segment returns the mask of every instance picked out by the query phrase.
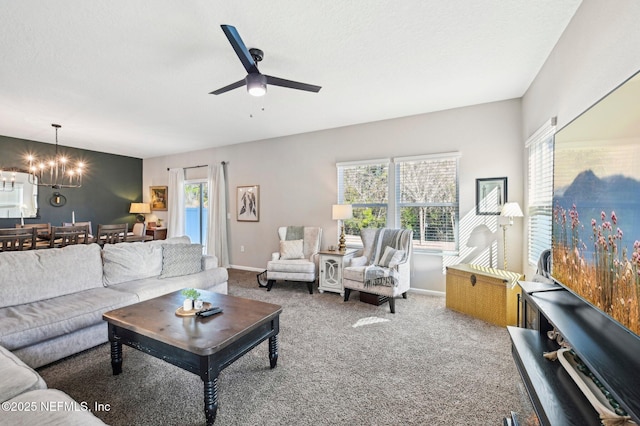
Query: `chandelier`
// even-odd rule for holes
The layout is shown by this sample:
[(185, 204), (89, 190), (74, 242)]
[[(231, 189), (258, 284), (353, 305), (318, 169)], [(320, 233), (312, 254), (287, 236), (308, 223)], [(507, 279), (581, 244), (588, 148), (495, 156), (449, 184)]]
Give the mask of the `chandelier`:
[(10, 181), (8, 186), (7, 183), (7, 178), (2, 170), (0, 170), (0, 177), (1, 181), (0, 192), (9, 192), (14, 191), (15, 187), (15, 182), (16, 174), (15, 172), (11, 172), (11, 176)]
[(56, 189), (65, 188), (78, 188), (82, 186), (82, 177), (84, 164), (79, 161), (73, 166), (71, 165), (72, 161), (63, 155), (59, 155), (58, 150), (58, 130), (62, 126), (58, 124), (51, 124), (55, 129), (56, 136), (55, 139), (55, 157), (44, 160), (39, 160), (31, 154), (28, 158), (29, 183), (34, 185), (51, 187)]

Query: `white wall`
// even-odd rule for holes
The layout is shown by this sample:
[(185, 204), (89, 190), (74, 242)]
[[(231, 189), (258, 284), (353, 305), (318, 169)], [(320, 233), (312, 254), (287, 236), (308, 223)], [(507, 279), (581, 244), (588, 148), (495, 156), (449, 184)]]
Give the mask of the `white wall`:
[[(475, 178), (508, 176), (508, 199), (522, 203), (523, 174), (520, 166), (523, 153), (520, 99), (499, 102), (415, 116), (229, 146), (179, 155), (146, 159), (143, 164), (143, 186), (167, 184), (167, 167), (182, 167), (227, 161), (232, 218), (230, 222), (230, 261), (233, 266), (263, 270), (272, 252), (278, 249), (276, 227), (288, 225), (318, 225), (324, 229), (323, 248), (336, 244), (338, 230), (335, 222), (331, 220), (331, 206), (337, 201), (337, 180), (335, 162), (459, 151), (462, 155), (459, 170), (461, 218), (467, 223), (485, 222), (496, 231), (496, 217), (475, 217)], [(461, 232), (462, 258), (454, 259), (431, 255), (415, 254), (412, 288), (444, 292), (443, 260), (449, 264), (471, 259), (466, 243), (469, 229)], [(238, 185), (260, 185), (260, 220), (256, 223), (235, 221), (235, 189)], [(509, 235), (509, 265), (522, 264), (522, 220), (517, 221)], [(501, 233), (497, 231), (498, 247), (497, 259), (501, 259)], [(189, 177), (198, 172), (193, 169)]]
[[(614, 1), (584, 0), (541, 70), (522, 99), (523, 123), (523, 141), (550, 117), (557, 116), (558, 120), (557, 129), (560, 129), (640, 69), (640, 57), (639, 53), (640, 39), (640, 0), (618, 0)], [(536, 269), (527, 264), (525, 255), (523, 269), (528, 275)]]
[[(618, 0), (611, 2), (584, 0), (579, 9), (522, 100), (514, 100), (268, 140), (172, 156), (144, 160), (144, 186), (167, 184), (166, 168), (228, 161), (232, 206), (235, 201), (235, 186), (259, 183), (262, 198), (260, 223), (230, 221), (231, 264), (263, 270), (271, 252), (277, 249), (276, 227), (289, 224), (316, 224), (324, 228), (323, 248), (336, 242), (337, 226), (330, 218), (330, 207), (336, 200), (336, 177), (335, 162), (380, 157), (426, 154), (458, 150), (463, 154), (460, 163), (460, 184), (461, 218), (475, 223), (475, 178), (508, 176), (509, 201), (523, 202), (526, 179), (526, 157), (522, 142), (552, 116), (558, 116), (558, 128), (562, 127), (634, 73), (640, 69), (640, 57), (637, 53), (640, 42), (640, 0)], [(443, 264), (462, 260), (468, 261), (467, 251), (458, 260), (426, 255), (415, 255), (412, 287), (444, 292)], [(524, 220), (516, 220), (514, 227), (508, 231), (510, 269), (519, 269), (529, 277), (536, 269), (527, 263)], [(502, 259), (502, 238), (497, 231), (497, 259)], [(483, 217), (495, 231), (495, 218)], [(192, 170), (188, 177), (197, 177), (198, 170)], [(460, 246), (465, 251), (464, 234)], [(238, 249), (245, 245), (244, 254)]]

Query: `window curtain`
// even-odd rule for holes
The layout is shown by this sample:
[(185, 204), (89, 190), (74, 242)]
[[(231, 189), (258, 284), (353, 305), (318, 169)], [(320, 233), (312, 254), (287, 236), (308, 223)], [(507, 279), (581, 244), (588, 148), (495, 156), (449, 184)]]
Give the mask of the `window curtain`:
[(225, 162), (217, 166), (208, 166), (208, 181), (210, 197), (209, 202), (208, 229), (207, 246), (208, 254), (216, 256), (221, 267), (228, 268), (229, 264), (228, 242), (227, 235), (227, 198), (226, 187)]
[(168, 238), (181, 236), (185, 235), (185, 220), (184, 191), (184, 169), (180, 168), (173, 168), (169, 170), (169, 176), (168, 191), (169, 195), (168, 200), (168, 217), (167, 236)]

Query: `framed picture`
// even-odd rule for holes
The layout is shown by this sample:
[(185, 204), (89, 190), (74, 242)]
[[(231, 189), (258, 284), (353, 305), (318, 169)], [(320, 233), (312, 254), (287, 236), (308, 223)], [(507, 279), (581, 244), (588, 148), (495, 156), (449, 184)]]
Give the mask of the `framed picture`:
[(151, 211), (167, 211), (168, 200), (167, 196), (168, 188), (167, 186), (150, 186)]
[(237, 186), (237, 221), (259, 222), (259, 203), (260, 199), (259, 192), (259, 185), (253, 185), (249, 186)]
[(482, 178), (476, 179), (476, 215), (500, 215), (502, 207), (507, 201), (507, 177), (500, 177), (498, 178)]

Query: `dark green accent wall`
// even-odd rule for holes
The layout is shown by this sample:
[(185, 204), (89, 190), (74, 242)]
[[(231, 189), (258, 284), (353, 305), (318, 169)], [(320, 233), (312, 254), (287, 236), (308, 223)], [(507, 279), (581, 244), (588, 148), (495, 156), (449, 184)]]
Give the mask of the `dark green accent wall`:
[[(81, 158), (87, 163), (87, 171), (84, 175), (82, 188), (55, 189), (40, 186), (38, 196), (39, 218), (24, 218), (25, 223), (50, 223), (55, 226), (71, 221), (73, 210), (77, 222), (84, 221), (92, 221), (92, 231), (96, 232), (98, 224), (129, 223), (131, 227), (135, 222), (135, 215), (129, 214), (130, 202), (142, 202), (142, 159), (60, 146), (58, 151), (76, 159)], [(0, 169), (16, 168), (26, 172), (27, 166), (24, 158), (29, 151), (35, 153), (40, 157), (54, 157), (55, 145), (8, 137), (0, 136)], [(56, 190), (67, 198), (66, 206), (54, 207), (48, 201)], [(0, 228), (13, 228), (21, 219), (0, 219)]]

